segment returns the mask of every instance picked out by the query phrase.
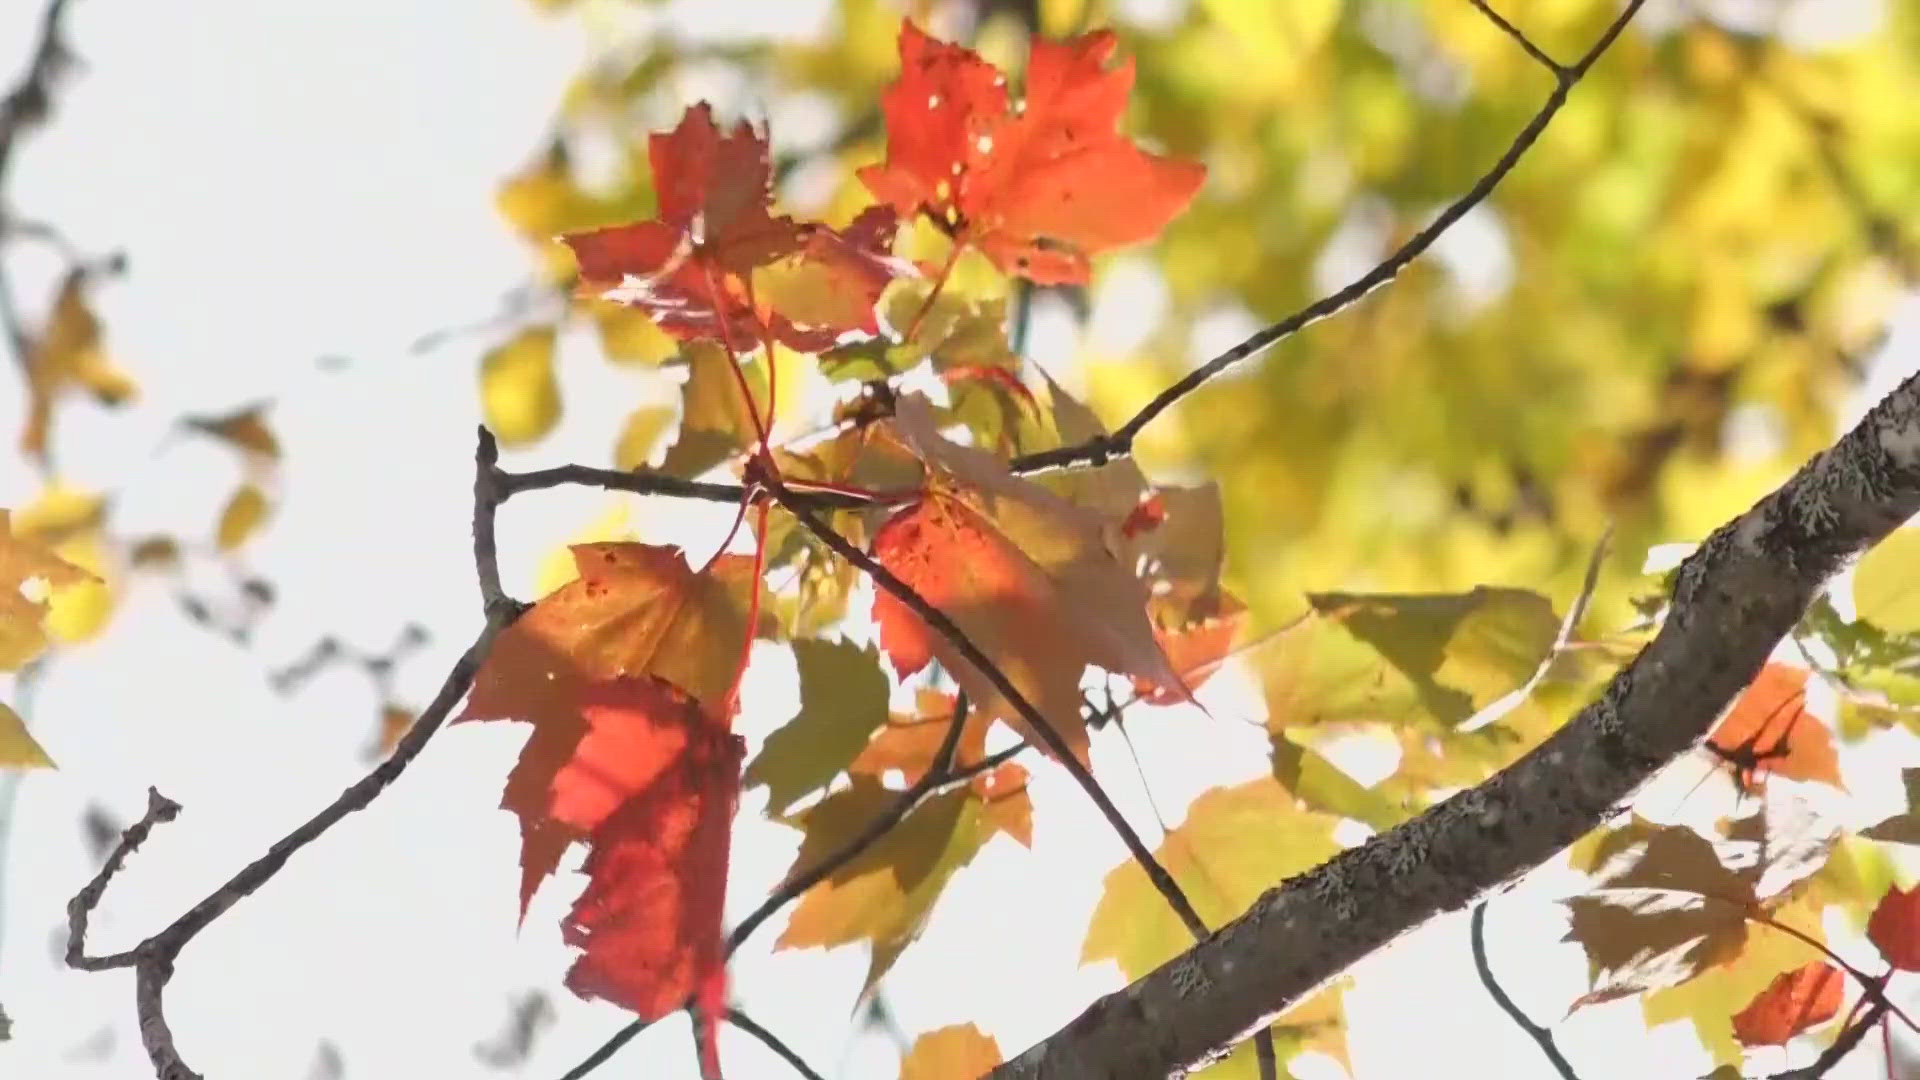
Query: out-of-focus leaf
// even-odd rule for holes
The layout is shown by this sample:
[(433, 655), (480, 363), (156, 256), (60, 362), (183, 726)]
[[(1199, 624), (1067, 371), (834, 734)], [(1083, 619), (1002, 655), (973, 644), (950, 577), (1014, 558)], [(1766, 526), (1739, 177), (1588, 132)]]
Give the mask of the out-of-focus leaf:
[(486, 353), (480, 364), (480, 387), (484, 422), (504, 447), (523, 446), (543, 438), (559, 421), (562, 406), (555, 368), (556, 330), (551, 325), (525, 328), (508, 341)]
[(613, 362), (656, 365), (673, 356), (679, 347), (673, 338), (662, 330), (646, 312), (612, 303), (594, 302), (593, 315), (605, 356)]
[(633, 470), (643, 468), (660, 436), (673, 421), (676, 412), (669, 406), (641, 406), (629, 414), (618, 437), (613, 456), (616, 469)]
[(104, 405), (118, 405), (132, 398), (137, 391), (130, 378), (113, 365), (104, 351), (100, 324), (86, 298), (87, 270), (76, 266), (64, 278), (43, 331), (31, 349), (27, 360), (28, 410), (20, 447), (30, 455), (45, 456), (53, 412), (59, 397), (71, 389), (83, 389)]
[(0, 768), (24, 769), (53, 768), (54, 764), (37, 742), (32, 737), (19, 715), (4, 702), (0, 702)]
[[(720, 345), (696, 340), (685, 347), (689, 375), (683, 389), (680, 432), (666, 452), (660, 471), (678, 477), (695, 477), (750, 446), (757, 440), (754, 416), (765, 424), (768, 390), (764, 366), (752, 360), (740, 361), (740, 377), (735, 376), (734, 363)], [(741, 392), (742, 379), (754, 398), (751, 411)]]
[(1914, 569), (1920, 558), (1920, 528), (1900, 528), (1891, 533), (1862, 556), (1855, 568), (1853, 581), (1854, 603), (1857, 616), (1886, 631), (1900, 633), (1920, 632), (1920, 573)]
[(256, 404), (225, 415), (184, 417), (182, 422), (190, 429), (222, 441), (242, 451), (270, 462), (279, 460), (281, 450), (278, 441), (265, 421), (266, 404)]
[(1377, 791), (1362, 785), (1315, 750), (1295, 742), (1282, 733), (1275, 733), (1272, 742), (1272, 762), (1275, 779), (1307, 807), (1365, 823), (1377, 831), (1385, 831), (1406, 818), (1409, 814)]
[(1863, 830), (1860, 835), (1876, 840), (1920, 846), (1920, 768), (1906, 768), (1901, 773), (1907, 797), (1908, 808), (1904, 812), (1885, 819)]
[[(53, 628), (55, 636), (70, 641), (57, 629), (49, 626), (53, 604), (90, 585), (104, 590), (104, 583), (92, 572), (63, 558), (20, 523), (20, 518), (0, 508), (0, 670), (16, 671), (40, 654), (48, 644), (48, 631)], [(45, 599), (30, 599), (20, 590), (30, 579), (44, 583), (50, 595)]]
[(900, 1080), (976, 1080), (1002, 1062), (1003, 1058), (996, 1040), (980, 1031), (975, 1025), (968, 1023), (940, 1028), (920, 1034), (901, 1064)]
[(222, 551), (231, 551), (243, 545), (264, 523), (269, 515), (271, 507), (264, 492), (259, 487), (247, 482), (234, 492), (221, 513), (216, 532), (216, 545)]
[(1867, 936), (1893, 968), (1904, 971), (1920, 971), (1920, 888), (1902, 889), (1895, 887), (1888, 890), (1874, 910), (1867, 925)]

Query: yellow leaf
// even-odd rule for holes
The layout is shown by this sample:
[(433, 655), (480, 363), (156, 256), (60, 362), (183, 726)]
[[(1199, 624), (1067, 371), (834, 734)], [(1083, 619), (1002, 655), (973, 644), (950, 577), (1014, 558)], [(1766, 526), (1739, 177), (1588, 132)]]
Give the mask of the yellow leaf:
[(61, 558), (53, 551), (14, 526), (8, 511), (0, 508), (0, 670), (17, 670), (38, 655), (48, 643), (43, 623), (50, 607), (46, 601), (31, 600), (19, 590), (30, 579), (41, 580), (53, 594), (95, 579), (90, 572)]
[(99, 535), (87, 535), (67, 541), (56, 549), (62, 557), (90, 574), (87, 579), (53, 589), (48, 598), (48, 608), (44, 623), (48, 635), (58, 643), (70, 645), (89, 641), (104, 629), (112, 613), (115, 598), (106, 576), (106, 552)]
[(1909, 633), (1920, 629), (1920, 574), (1913, 569), (1920, 564), (1920, 528), (1903, 528), (1894, 531), (1862, 557), (1855, 569), (1853, 588), (1857, 616), (1884, 630), (1895, 633)]
[(7, 704), (0, 702), (0, 768), (13, 768), (26, 769), (55, 767), (52, 761), (30, 734), (20, 716)]
[(646, 312), (640, 309), (594, 299), (591, 304), (603, 351), (608, 360), (621, 363), (638, 363), (656, 365), (674, 355), (679, 344), (661, 329)]
[(228, 414), (213, 416), (188, 416), (182, 421), (187, 427), (225, 442), (235, 448), (268, 460), (277, 460), (281, 454), (277, 439), (264, 419), (265, 405), (254, 405)]
[[(686, 346), (689, 376), (682, 390), (681, 428), (675, 441), (668, 449), (660, 470), (672, 476), (695, 477), (749, 446), (756, 440), (754, 415), (764, 420), (767, 389), (764, 366), (752, 360), (742, 361), (739, 376), (733, 371), (733, 362), (719, 345), (699, 340)], [(755, 401), (751, 413), (741, 391), (742, 378)]]
[(635, 409), (628, 417), (618, 438), (613, 455), (616, 468), (628, 471), (643, 468), (661, 434), (674, 419), (675, 411), (670, 406), (650, 405)]
[(110, 363), (103, 350), (100, 326), (85, 297), (86, 270), (77, 267), (65, 277), (42, 335), (31, 351), (27, 362), (29, 402), (27, 421), (21, 439), (22, 450), (37, 456), (44, 455), (52, 419), (52, 410), (59, 396), (75, 386), (88, 391), (101, 403), (114, 406), (131, 398), (137, 390), (129, 378)]
[(628, 505), (623, 501), (615, 504), (573, 536), (571, 540), (550, 552), (541, 559), (536, 575), (534, 593), (545, 597), (579, 576), (572, 545), (609, 541), (628, 541), (636, 538), (631, 526)]
[(973, 1023), (948, 1026), (923, 1033), (916, 1039), (910, 1052), (902, 1062), (900, 1080), (975, 1080), (1002, 1062), (1003, 1058), (996, 1040), (980, 1031)]
[(231, 551), (244, 544), (265, 521), (270, 513), (270, 507), (265, 493), (252, 483), (246, 483), (236, 490), (223, 510), (217, 527), (216, 544), (221, 551)]
[(486, 354), (481, 363), (480, 378), (484, 422), (503, 446), (521, 446), (536, 441), (550, 432), (560, 417), (561, 401), (554, 369), (556, 333), (552, 325), (527, 328), (510, 340)]

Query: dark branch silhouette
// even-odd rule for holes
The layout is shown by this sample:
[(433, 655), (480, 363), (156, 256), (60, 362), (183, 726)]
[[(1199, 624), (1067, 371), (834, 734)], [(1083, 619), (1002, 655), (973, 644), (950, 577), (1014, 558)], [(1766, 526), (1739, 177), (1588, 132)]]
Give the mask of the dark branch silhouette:
[(1491, 969), (1486, 950), (1484, 926), (1487, 902), (1483, 900), (1474, 906), (1471, 917), (1470, 934), (1472, 956), (1479, 979), (1499, 1008), (1509, 1016), (1519, 1028), (1535, 1042), (1563, 1080), (1579, 1080), (1578, 1075), (1559, 1049), (1550, 1030), (1535, 1023), (1525, 1014), (1497, 982)]

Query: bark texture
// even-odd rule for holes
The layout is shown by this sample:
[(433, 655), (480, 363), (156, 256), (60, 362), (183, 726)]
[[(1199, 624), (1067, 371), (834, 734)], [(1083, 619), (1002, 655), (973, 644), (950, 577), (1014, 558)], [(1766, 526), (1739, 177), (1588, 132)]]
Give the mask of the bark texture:
[(1745, 513), (1720, 528), (1681, 566), (1667, 618), (1655, 639), (1567, 725), (1491, 779), (1263, 894), (1242, 916), (1134, 984), (1100, 999), (1064, 1028), (994, 1071), (996, 1080), (1098, 1080), (1181, 1075), (1216, 1058), (1333, 977), (1396, 937), (1539, 865), (1597, 826), (1663, 766), (1699, 743), (1833, 573), (1920, 510), (1920, 375), (1892, 391), (1855, 428)]

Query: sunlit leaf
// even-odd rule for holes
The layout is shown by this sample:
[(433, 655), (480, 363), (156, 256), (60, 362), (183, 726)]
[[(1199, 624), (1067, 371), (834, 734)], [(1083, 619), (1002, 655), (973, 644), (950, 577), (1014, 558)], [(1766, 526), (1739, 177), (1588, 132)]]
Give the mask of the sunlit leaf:
[(522, 446), (543, 438), (559, 422), (561, 402), (555, 367), (556, 330), (551, 326), (534, 326), (523, 330), (482, 357), (480, 369), (481, 401), (485, 423), (504, 447)]

